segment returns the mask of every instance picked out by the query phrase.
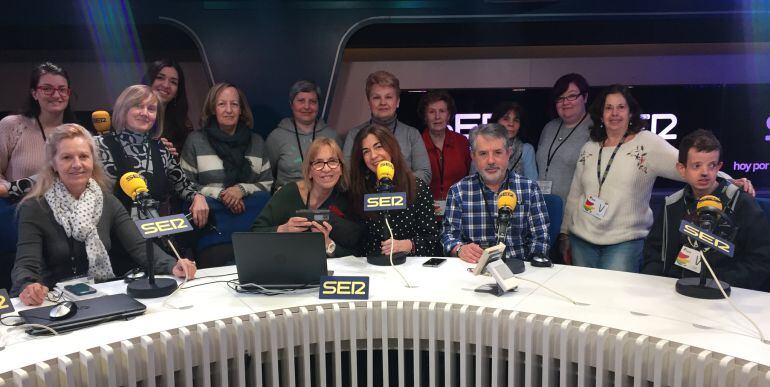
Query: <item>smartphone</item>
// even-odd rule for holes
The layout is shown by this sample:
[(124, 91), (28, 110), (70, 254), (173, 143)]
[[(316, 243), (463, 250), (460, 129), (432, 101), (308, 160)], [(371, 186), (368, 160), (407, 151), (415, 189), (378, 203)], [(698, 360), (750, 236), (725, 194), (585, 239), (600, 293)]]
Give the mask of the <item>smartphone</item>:
[(444, 263), (447, 260), (443, 258), (432, 258), (422, 264), (425, 267), (437, 267)]
[(300, 209), (295, 211), (295, 216), (299, 217), (303, 217), (310, 221), (315, 221), (321, 224), (325, 221), (328, 222), (330, 218), (330, 214), (329, 210), (323, 209), (310, 210), (308, 209)]
[(85, 283), (78, 283), (64, 286), (65, 290), (76, 296), (81, 296), (96, 293), (97, 290)]

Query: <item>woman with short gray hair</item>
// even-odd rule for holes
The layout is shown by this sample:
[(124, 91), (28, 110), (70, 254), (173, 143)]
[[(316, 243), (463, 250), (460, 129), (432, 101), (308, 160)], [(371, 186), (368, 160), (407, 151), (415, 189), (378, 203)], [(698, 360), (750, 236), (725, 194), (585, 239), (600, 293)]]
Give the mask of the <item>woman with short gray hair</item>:
[(318, 117), (319, 108), (322, 98), (320, 87), (312, 81), (304, 80), (299, 80), (292, 85), (289, 92), (289, 105), (293, 115), (283, 119), (267, 138), (266, 146), (274, 178), (275, 190), (290, 182), (302, 180), (302, 164), (310, 144), (317, 138), (325, 137), (337, 140), (337, 132)]

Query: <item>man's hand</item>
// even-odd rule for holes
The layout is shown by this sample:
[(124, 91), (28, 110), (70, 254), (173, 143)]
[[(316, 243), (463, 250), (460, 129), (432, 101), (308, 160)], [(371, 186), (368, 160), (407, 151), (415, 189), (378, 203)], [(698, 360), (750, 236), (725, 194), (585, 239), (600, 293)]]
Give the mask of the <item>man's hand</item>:
[(26, 305), (31, 306), (36, 306), (42, 304), (45, 299), (47, 294), (49, 290), (45, 285), (38, 283), (29, 283), (19, 295), (20, 300)]
[(485, 250), (475, 243), (470, 243), (468, 244), (463, 244), (458, 257), (462, 260), (466, 262), (473, 263), (477, 263)]
[(286, 223), (281, 225), (277, 227), (277, 232), (304, 232), (313, 224), (304, 217), (291, 217)]

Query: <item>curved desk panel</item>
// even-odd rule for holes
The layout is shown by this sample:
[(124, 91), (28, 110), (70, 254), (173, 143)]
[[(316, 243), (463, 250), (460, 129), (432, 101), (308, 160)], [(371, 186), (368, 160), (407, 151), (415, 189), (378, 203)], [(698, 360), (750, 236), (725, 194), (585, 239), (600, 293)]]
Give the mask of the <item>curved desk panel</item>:
[[(21, 335), (0, 354), (4, 372), (0, 375), (5, 385), (136, 385), (257, 385), (280, 386), (307, 385), (544, 385), (704, 385), (770, 385), (770, 346), (759, 342), (748, 323), (721, 301), (690, 300), (675, 293), (670, 279), (563, 266), (552, 269), (529, 268), (521, 277), (540, 282), (581, 302), (578, 306), (532, 283), (523, 282), (518, 292), (498, 297), (472, 292), (475, 287), (492, 281), (487, 277), (473, 277), (459, 260), (450, 260), (438, 269), (420, 267), (424, 258), (413, 258), (400, 268), (415, 288), (406, 288), (392, 268), (371, 268), (356, 257), (328, 261), (337, 275), (368, 274), (371, 278), (371, 301), (322, 303), (317, 298), (317, 292), (271, 297), (236, 294), (221, 282), (180, 291), (171, 303), (195, 306), (184, 310), (166, 310), (159, 299), (148, 301), (148, 314), (127, 322), (114, 322), (56, 337), (30, 340)], [(768, 294), (735, 289), (733, 301), (768, 331)], [(99, 285), (105, 292), (119, 291), (124, 285), (114, 283)], [(201, 275), (233, 272), (233, 267), (202, 271)], [(227, 276), (193, 282), (218, 281)]]

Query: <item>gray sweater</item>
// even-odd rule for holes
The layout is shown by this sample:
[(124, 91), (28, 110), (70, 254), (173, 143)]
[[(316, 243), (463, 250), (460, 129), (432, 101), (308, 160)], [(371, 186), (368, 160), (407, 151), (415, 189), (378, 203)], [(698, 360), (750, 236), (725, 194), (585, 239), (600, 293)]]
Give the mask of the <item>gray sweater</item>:
[[(426, 184), (430, 184), (431, 178), (431, 169), (429, 157), (420, 133), (418, 130), (395, 119), (395, 122), (385, 126), (393, 130), (395, 126), (395, 136), (401, 148), (402, 156), (417, 178), (423, 180)], [(344, 156), (349, 162), (352, 151), (354, 140), (359, 131), (370, 124), (370, 120), (352, 128), (347, 134), (344, 146)]]
[[(571, 135), (572, 128), (566, 128), (563, 124), (559, 130), (562, 120), (557, 118), (547, 123), (542, 131), (536, 154), (537, 168), (540, 180), (552, 181), (551, 193), (560, 196), (563, 203), (566, 203), (577, 162), (580, 151), (585, 143), (589, 140), (589, 128), (593, 123), (590, 116), (586, 116), (582, 123), (577, 127)], [(552, 155), (552, 160), (549, 167), (547, 162), (549, 149)]]
[[(22, 203), (19, 209), (19, 234), (15, 264), (11, 274), (13, 283), (11, 295), (17, 296), (28, 283), (39, 282), (50, 288), (63, 279), (86, 275), (88, 268), (88, 262), (84, 243), (73, 239), (73, 252), (76, 258), (71, 258), (68, 238), (64, 230), (56, 221), (46, 199), (32, 199)], [(144, 267), (146, 263), (145, 241), (140, 235), (136, 226), (118, 199), (113, 195), (105, 192), (102, 214), (97, 225), (99, 236), (108, 253), (113, 245), (113, 239), (117, 239), (136, 264)], [(172, 257), (155, 248), (155, 272), (160, 273), (170, 273), (176, 262)], [(113, 270), (126, 265), (126, 262), (116, 262), (126, 257), (117, 257), (110, 254)], [(125, 272), (113, 273), (119, 276)]]
[[(268, 135), (266, 144), (267, 152), (275, 181), (276, 189), (290, 182), (294, 182), (302, 179), (302, 173), (301, 168), (303, 160), (313, 140), (313, 133), (304, 133), (300, 131), (296, 131), (292, 118), (283, 118), (276, 128)], [(320, 138), (324, 137), (334, 139), (336, 142), (338, 138), (336, 131), (327, 125), (323, 120), (319, 119), (316, 125), (315, 138)], [(299, 139), (298, 145), (297, 135)]]

